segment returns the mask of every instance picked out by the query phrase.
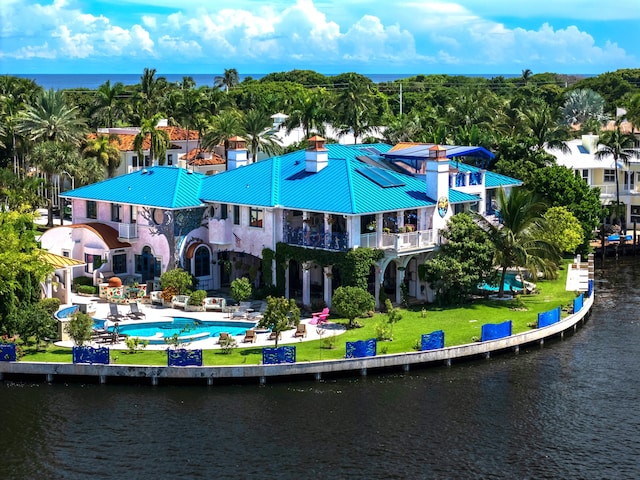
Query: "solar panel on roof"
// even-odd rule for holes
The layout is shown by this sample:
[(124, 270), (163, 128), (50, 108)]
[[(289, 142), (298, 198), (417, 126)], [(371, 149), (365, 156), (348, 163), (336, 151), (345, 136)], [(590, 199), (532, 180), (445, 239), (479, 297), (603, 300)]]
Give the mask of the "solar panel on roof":
[(384, 188), (404, 186), (405, 184), (404, 182), (385, 170), (380, 168), (374, 167), (367, 168), (362, 168), (356, 169), (356, 171), (375, 183)]
[(377, 148), (373, 147), (362, 147), (364, 148), (360, 148), (360, 150), (370, 154), (379, 155), (381, 155), (381, 153)]

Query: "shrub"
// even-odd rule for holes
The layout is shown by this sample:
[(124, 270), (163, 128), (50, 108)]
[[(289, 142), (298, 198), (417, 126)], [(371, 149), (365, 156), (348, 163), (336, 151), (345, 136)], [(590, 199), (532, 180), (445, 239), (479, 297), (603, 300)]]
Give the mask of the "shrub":
[(89, 277), (83, 276), (78, 276), (73, 279), (73, 283), (72, 290), (77, 291), (78, 287), (83, 286), (93, 286), (93, 279)]
[(187, 294), (193, 289), (194, 280), (191, 274), (180, 268), (169, 270), (163, 273), (160, 278), (160, 285), (163, 290), (167, 288), (172, 287), (176, 289), (178, 294)]
[(233, 350), (233, 349), (237, 347), (237, 343), (235, 338), (231, 336), (229, 336), (229, 337), (221, 339), (219, 343), (220, 343), (221, 351), (224, 354), (231, 354)]
[(170, 287), (165, 288), (162, 290), (161, 297), (162, 298), (164, 303), (166, 304), (170, 303), (173, 297), (178, 294), (178, 290), (174, 287), (170, 286)]
[(65, 328), (67, 332), (77, 346), (82, 346), (86, 341), (90, 341), (94, 323), (91, 316), (81, 312), (76, 312), (71, 317)]
[(60, 299), (56, 298), (45, 298), (39, 301), (43, 309), (48, 312), (52, 317), (56, 311), (60, 308)]
[(190, 294), (188, 304), (194, 306), (199, 306), (203, 305), (204, 299), (206, 298), (207, 294), (205, 290), (196, 290)]
[(247, 300), (251, 296), (252, 290), (251, 284), (247, 277), (235, 278), (231, 283), (230, 291), (232, 298), (238, 303)]
[(125, 344), (131, 354), (135, 353), (138, 349), (142, 349), (146, 348), (149, 343), (149, 340), (141, 340), (137, 337), (127, 337), (125, 340)]
[(388, 340), (392, 340), (392, 333), (390, 324), (385, 322), (380, 322), (375, 325), (376, 338), (381, 341)]
[(346, 317), (349, 321), (349, 327), (355, 327), (354, 321), (356, 317), (365, 315), (371, 310), (375, 309), (375, 301), (373, 296), (367, 291), (359, 287), (353, 287), (347, 286), (345, 287), (339, 287), (335, 290), (332, 302), (332, 306), (340, 316)]
[(77, 293), (82, 294), (92, 295), (96, 294), (97, 290), (95, 286), (91, 285), (79, 285), (77, 288)]

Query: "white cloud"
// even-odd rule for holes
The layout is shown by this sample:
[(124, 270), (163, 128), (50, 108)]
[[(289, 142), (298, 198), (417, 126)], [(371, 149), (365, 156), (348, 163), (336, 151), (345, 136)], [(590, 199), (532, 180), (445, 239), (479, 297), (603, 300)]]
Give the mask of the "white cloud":
[(157, 21), (156, 17), (147, 15), (143, 15), (142, 18), (142, 22), (144, 26), (150, 29), (155, 29), (157, 25)]
[(150, 37), (149, 33), (143, 28), (139, 25), (134, 25), (131, 29), (131, 34), (133, 41), (134, 45), (131, 51), (135, 56), (135, 51), (139, 48), (140, 50), (145, 51), (149, 53), (153, 53), (154, 42)]
[(94, 50), (92, 44), (88, 42), (89, 35), (81, 33), (72, 34), (67, 26), (61, 25), (56, 32), (52, 33), (52, 38), (60, 38), (60, 53), (67, 57), (74, 58), (85, 58), (91, 55)]

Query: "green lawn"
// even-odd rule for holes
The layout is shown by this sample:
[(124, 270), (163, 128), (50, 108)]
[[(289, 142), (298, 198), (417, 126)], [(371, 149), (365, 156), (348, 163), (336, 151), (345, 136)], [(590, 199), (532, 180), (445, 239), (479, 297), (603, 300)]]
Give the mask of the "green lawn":
[[(536, 321), (538, 313), (571, 303), (576, 294), (565, 291), (566, 267), (561, 270), (559, 279), (554, 281), (542, 281), (537, 283), (538, 294), (520, 296), (520, 302), (499, 302), (482, 299), (461, 307), (451, 308), (438, 308), (427, 305), (426, 318), (422, 317), (421, 306), (401, 310), (402, 319), (393, 326), (393, 341), (378, 342), (378, 353), (397, 353), (413, 351), (422, 334), (442, 329), (445, 333), (445, 345), (450, 346), (471, 343), (474, 337), (480, 337), (482, 325), (486, 323), (499, 323), (510, 319), (513, 323), (513, 333), (519, 333), (530, 329), (529, 324)], [(350, 330), (336, 338), (334, 349), (320, 348), (320, 340), (296, 343), (297, 361), (310, 361), (322, 359), (339, 359), (345, 357), (345, 342), (376, 338), (375, 324), (386, 320), (386, 314), (377, 314), (370, 318), (358, 319), (362, 327)], [(224, 354), (219, 350), (204, 350), (203, 361), (205, 365), (222, 365), (259, 364), (261, 360), (261, 347), (238, 347), (230, 354)], [(111, 350), (111, 362), (117, 364), (156, 365), (166, 365), (166, 351), (140, 351), (132, 354), (121, 350)], [(26, 350), (23, 361), (71, 362), (71, 352), (69, 348), (50, 347), (45, 351)], [(346, 324), (346, 320), (332, 319), (332, 321)], [(291, 335), (289, 331), (282, 335)]]

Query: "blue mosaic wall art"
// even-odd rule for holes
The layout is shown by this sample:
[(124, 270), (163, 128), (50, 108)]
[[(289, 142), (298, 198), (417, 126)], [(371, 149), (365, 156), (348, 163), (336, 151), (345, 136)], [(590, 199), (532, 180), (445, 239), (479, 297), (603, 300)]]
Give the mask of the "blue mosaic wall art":
[(274, 364), (291, 363), (296, 363), (296, 346), (282, 346), (277, 348), (268, 347), (262, 348), (262, 363), (266, 365)]
[(0, 344), (0, 361), (16, 361), (17, 359), (16, 348), (15, 344), (9, 343), (11, 344)]
[(370, 339), (368, 340), (364, 340), (353, 342), (346, 342), (346, 358), (361, 358), (365, 357), (376, 356), (377, 347), (377, 343), (376, 339)]
[(167, 349), (168, 359), (168, 366), (203, 366), (202, 349), (191, 350), (183, 349), (170, 350), (172, 349)]
[(421, 337), (421, 351), (432, 350), (444, 348), (444, 333), (441, 329), (427, 334), (423, 334)]
[(74, 346), (72, 349), (72, 358), (74, 364), (109, 364), (109, 349), (105, 347), (96, 348), (88, 346)]
[(512, 320), (508, 320), (499, 324), (484, 324), (482, 327), (482, 332), (481, 341), (495, 340), (506, 337), (511, 336), (512, 332)]

